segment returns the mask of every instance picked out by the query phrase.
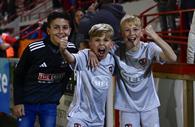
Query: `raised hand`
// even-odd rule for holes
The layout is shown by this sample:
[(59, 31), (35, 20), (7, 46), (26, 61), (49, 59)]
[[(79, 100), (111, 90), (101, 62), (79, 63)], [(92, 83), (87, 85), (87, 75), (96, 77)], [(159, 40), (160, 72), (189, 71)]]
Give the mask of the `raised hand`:
[(147, 25), (145, 28), (145, 32), (144, 33), (150, 37), (154, 39), (154, 38), (158, 37), (158, 35), (154, 30), (152, 26), (153, 25)]
[(67, 50), (68, 41), (68, 37), (64, 37), (66, 38), (63, 38), (60, 40), (59, 47), (61, 53), (63, 53), (66, 48)]

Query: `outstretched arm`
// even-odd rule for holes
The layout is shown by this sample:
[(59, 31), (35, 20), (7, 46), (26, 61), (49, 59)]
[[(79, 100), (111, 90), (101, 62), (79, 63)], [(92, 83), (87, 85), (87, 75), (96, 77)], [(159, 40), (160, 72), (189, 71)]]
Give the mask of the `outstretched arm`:
[(149, 26), (146, 26), (145, 31), (146, 34), (151, 37), (154, 41), (162, 50), (161, 54), (160, 52), (160, 57), (167, 62), (175, 62), (177, 60), (177, 56), (176, 55), (172, 49), (168, 44), (168, 43), (163, 40), (154, 30), (151, 25), (147, 25)]
[(75, 57), (72, 55), (74, 54), (72, 54), (67, 50), (68, 40), (69, 39), (62, 39), (60, 42), (59, 48), (62, 55), (65, 60), (70, 64), (76, 63), (75, 62)]

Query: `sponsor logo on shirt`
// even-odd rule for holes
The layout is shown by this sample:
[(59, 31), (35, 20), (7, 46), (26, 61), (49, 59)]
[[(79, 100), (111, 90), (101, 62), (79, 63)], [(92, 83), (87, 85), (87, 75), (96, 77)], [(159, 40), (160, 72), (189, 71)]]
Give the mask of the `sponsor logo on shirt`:
[(108, 88), (110, 83), (111, 83), (111, 78), (106, 76), (96, 76), (92, 78), (92, 84), (97, 88), (103, 89), (107, 89)]
[(64, 78), (65, 74), (65, 73), (50, 74), (40, 73), (38, 75), (38, 82), (41, 83), (52, 83), (57, 82)]
[[(131, 83), (129, 82), (134, 83), (135, 83), (140, 81), (144, 79), (144, 74), (138, 74), (140, 75), (136, 74), (131, 74), (131, 72), (127, 72), (126, 70), (122, 70), (121, 68), (120, 73), (121, 74), (123, 81), (127, 82), (125, 83)], [(136, 84), (132, 84), (130, 85), (134, 85)]]

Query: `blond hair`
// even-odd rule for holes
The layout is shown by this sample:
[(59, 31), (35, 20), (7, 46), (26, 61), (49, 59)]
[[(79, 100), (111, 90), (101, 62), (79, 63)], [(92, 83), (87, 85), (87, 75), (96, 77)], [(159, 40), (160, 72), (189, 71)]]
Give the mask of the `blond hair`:
[(100, 37), (104, 35), (107, 37), (105, 38), (112, 38), (114, 34), (114, 31), (111, 25), (102, 23), (98, 24), (93, 25), (89, 31), (89, 35), (90, 39), (94, 37)]
[(134, 15), (129, 15), (127, 14), (121, 19), (120, 26), (121, 31), (123, 31), (124, 24), (128, 23), (131, 27), (132, 26), (134, 25), (138, 27), (142, 27), (142, 25), (141, 21), (139, 17)]

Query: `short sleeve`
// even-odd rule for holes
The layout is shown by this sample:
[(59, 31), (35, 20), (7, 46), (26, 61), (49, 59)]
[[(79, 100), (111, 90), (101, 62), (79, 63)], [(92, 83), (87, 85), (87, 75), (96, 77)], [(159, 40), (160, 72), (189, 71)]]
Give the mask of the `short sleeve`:
[(82, 50), (80, 50), (77, 54), (73, 54), (75, 58), (76, 62), (75, 63), (74, 70), (80, 70), (78, 71), (83, 70), (87, 68), (88, 54), (88, 50), (86, 49)]
[(162, 51), (162, 49), (157, 45), (153, 42), (150, 42), (149, 44), (150, 54), (151, 54), (153, 59), (157, 62), (161, 64), (164, 64), (166, 62), (160, 58), (160, 54)]

